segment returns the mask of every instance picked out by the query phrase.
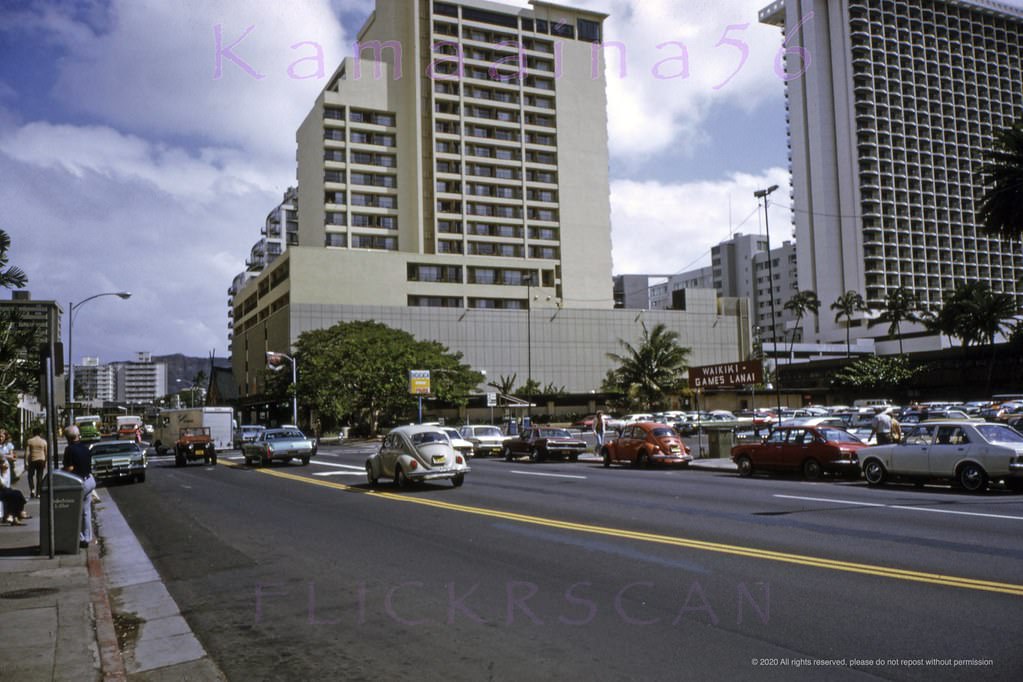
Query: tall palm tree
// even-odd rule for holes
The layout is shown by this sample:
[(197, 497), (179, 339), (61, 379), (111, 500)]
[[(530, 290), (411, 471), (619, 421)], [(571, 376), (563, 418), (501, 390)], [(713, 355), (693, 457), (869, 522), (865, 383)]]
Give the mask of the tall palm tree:
[[(816, 317), (818, 314), (821, 304), (815, 291), (810, 290), (805, 290), (797, 293), (785, 303), (784, 309), (794, 313), (796, 317), (796, 328), (801, 329), (800, 325), (803, 317), (807, 312), (811, 312)], [(790, 342), (790, 347), (789, 354), (791, 359), (794, 346), (795, 336), (795, 329)]]
[(1010, 238), (1023, 238), (1023, 121), (1018, 121), (1012, 127), (1001, 130), (995, 136), (994, 147), (988, 154), (988, 159), (982, 169), (985, 185), (985, 192), (977, 213), (977, 220), (984, 230)]
[(868, 309), (862, 295), (855, 291), (849, 290), (842, 294), (831, 304), (830, 308), (836, 311), (835, 320), (836, 324), (840, 322), (843, 317), (846, 318), (847, 358), (851, 357), (851, 342), (850, 338), (851, 322), (854, 315), (858, 312), (866, 312)]
[(870, 321), (867, 326), (872, 326), (882, 323), (888, 323), (889, 327), (887, 331), (888, 335), (897, 335), (899, 343), (900, 355), (903, 355), (903, 342), (901, 332), (901, 322), (920, 322), (921, 318), (918, 313), (919, 302), (915, 292), (903, 287), (888, 290), (883, 309), (879, 317)]
[(678, 333), (670, 330), (662, 323), (658, 323), (649, 331), (644, 323), (640, 342), (636, 347), (619, 338), (619, 343), (625, 351), (621, 354), (607, 353), (608, 358), (618, 363), (618, 367), (612, 371), (615, 381), (631, 400), (648, 408), (664, 402), (668, 396), (680, 392), (685, 384), (684, 374), (688, 368), (688, 359), (691, 349), (678, 345)]

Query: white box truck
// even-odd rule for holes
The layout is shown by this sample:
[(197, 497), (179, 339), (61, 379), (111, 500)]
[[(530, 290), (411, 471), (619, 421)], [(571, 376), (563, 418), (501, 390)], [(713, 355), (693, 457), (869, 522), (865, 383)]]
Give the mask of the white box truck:
[(159, 454), (172, 450), (183, 428), (208, 427), (216, 450), (223, 451), (231, 449), (233, 442), (234, 413), (232, 407), (195, 407), (193, 408), (167, 409), (160, 410), (153, 436), (153, 445)]

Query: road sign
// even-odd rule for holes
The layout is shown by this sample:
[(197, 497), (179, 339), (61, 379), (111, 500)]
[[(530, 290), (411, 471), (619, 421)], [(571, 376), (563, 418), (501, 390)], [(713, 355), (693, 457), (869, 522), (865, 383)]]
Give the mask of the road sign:
[(497, 392), (486, 392), (486, 407), (493, 407), (497, 406)]
[(758, 359), (749, 361), (692, 367), (689, 368), (689, 387), (693, 389), (722, 388), (732, 388), (762, 383), (763, 379), (762, 361)]
[(430, 370), (409, 370), (409, 393), (416, 395), (431, 394), (430, 375)]

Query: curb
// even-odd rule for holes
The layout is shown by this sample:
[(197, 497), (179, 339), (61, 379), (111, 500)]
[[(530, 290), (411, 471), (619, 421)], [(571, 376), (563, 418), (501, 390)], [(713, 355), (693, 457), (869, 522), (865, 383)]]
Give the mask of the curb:
[(93, 541), (87, 549), (87, 562), (89, 578), (90, 597), (94, 613), (97, 645), (98, 645), (102, 672), (104, 681), (118, 682), (127, 680), (123, 659), (117, 639), (101, 556), (100, 545)]

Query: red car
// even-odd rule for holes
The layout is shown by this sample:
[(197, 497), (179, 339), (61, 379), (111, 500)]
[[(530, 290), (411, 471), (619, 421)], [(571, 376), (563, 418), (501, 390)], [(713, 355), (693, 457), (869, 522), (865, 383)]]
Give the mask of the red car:
[(818, 479), (824, 472), (850, 476), (859, 476), (858, 450), (867, 445), (840, 427), (828, 426), (793, 425), (776, 427), (761, 443), (741, 444), (731, 448), (731, 458), (737, 465), (740, 476), (750, 476), (755, 472), (799, 472), (808, 480)]
[(613, 463), (627, 463), (640, 466), (663, 465), (684, 466), (689, 464), (692, 459), (690, 452), (673, 428), (663, 423), (649, 422), (637, 422), (625, 426), (620, 436), (605, 443), (601, 450), (604, 466), (608, 467)]

